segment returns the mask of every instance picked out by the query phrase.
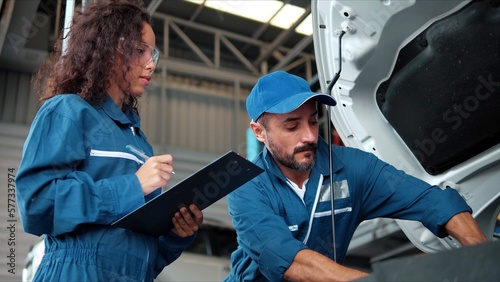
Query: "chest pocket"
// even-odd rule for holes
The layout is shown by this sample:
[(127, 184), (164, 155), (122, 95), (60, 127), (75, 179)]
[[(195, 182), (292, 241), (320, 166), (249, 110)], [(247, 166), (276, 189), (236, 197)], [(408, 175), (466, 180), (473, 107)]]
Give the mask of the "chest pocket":
[[(333, 183), (334, 189), (334, 195), (336, 200), (338, 199), (342, 199), (349, 198), (350, 196), (349, 188), (347, 180), (342, 180)], [(322, 184), (319, 198), (319, 202), (331, 201), (330, 200), (331, 194), (330, 184), (329, 182), (326, 184)]]
[[(352, 200), (351, 200), (349, 188), (347, 180), (342, 180), (333, 183), (334, 196), (335, 200), (334, 205), (336, 215), (343, 213), (352, 211)], [(331, 195), (330, 182), (322, 185), (321, 188), (317, 206), (315, 213), (315, 217), (321, 217), (321, 213), (322, 214), (326, 212), (330, 214), (327, 215), (331, 215)]]
[[(331, 257), (333, 251), (331, 243), (332, 239), (332, 221), (331, 216), (332, 212), (331, 205), (331, 191), (329, 182), (325, 182), (326, 184), (322, 185), (318, 199), (318, 202), (314, 214), (313, 227), (308, 242), (309, 247), (327, 256)], [(333, 182), (333, 188), (335, 199), (334, 206), (336, 230), (342, 230), (350, 224), (352, 216), (352, 201), (347, 180)], [(337, 242), (337, 248), (342, 248), (343, 246), (338, 245), (343, 239), (338, 237), (342, 237), (341, 231), (336, 232)]]

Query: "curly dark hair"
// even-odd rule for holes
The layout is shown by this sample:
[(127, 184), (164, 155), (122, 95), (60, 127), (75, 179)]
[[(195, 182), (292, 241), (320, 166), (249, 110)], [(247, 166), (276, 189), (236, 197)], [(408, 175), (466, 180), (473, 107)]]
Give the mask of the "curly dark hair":
[[(75, 93), (91, 104), (97, 104), (103, 101), (106, 95), (106, 89), (110, 86), (110, 82), (114, 75), (115, 56), (120, 56), (122, 64), (120, 68), (125, 70), (123, 78), (130, 69), (129, 63), (132, 59), (132, 54), (136, 44), (142, 40), (141, 32), (144, 23), (151, 24), (151, 18), (147, 11), (142, 8), (137, 1), (112, 0), (107, 2), (101, 2), (83, 7), (79, 6), (74, 13), (72, 24), (67, 36), (66, 54), (62, 54), (61, 46), (65, 37), (61, 36), (55, 46), (54, 51), (47, 59), (34, 77), (34, 85), (42, 101), (49, 99), (59, 94)], [(137, 97), (128, 96), (123, 105), (128, 106), (137, 112)], [(128, 51), (118, 51), (118, 44), (121, 50), (130, 50)]]

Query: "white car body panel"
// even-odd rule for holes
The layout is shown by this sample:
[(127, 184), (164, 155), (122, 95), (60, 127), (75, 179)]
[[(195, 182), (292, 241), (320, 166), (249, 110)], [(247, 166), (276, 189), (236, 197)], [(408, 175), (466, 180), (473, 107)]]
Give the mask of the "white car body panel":
[[(377, 103), (377, 91), (383, 82), (389, 79), (397, 63), (399, 53), (403, 48), (437, 21), (444, 19), (466, 7), (471, 1), (417, 1), (413, 0), (403, 1), (384, 0), (378, 1), (329, 1), (313, 0), (312, 5), (315, 53), (318, 67), (318, 79), (323, 92), (327, 92), (330, 81), (341, 67), (340, 77), (334, 86), (331, 93), (337, 101), (337, 106), (331, 109), (332, 122), (346, 146), (356, 147), (374, 154), (383, 160), (431, 184), (454, 187), (473, 209), (473, 214), (488, 238), (492, 238), (493, 230), (500, 207), (500, 144), (494, 145), (438, 173), (429, 173), (419, 161), (419, 156), (424, 158), (433, 154), (440, 137), (446, 136), (436, 126), (436, 134), (418, 140), (421, 151), (411, 150), (384, 115)], [(397, 220), (398, 224), (413, 244), (426, 253), (460, 247), (459, 243), (451, 237), (440, 239), (436, 237), (419, 222)], [(481, 77), (488, 78), (486, 73), (471, 73), (472, 79), (476, 79), (477, 88), (485, 87), (497, 95), (500, 91), (498, 84), (486, 85)], [(471, 93), (463, 97), (462, 103), (478, 101), (484, 105), (490, 101), (477, 99), (491, 96), (479, 96)], [(341, 30), (347, 31), (342, 38), (341, 48), (342, 64), (339, 64), (339, 36)], [(494, 77), (489, 81), (500, 82), (494, 72)], [(492, 61), (492, 67), (498, 69), (494, 64), (500, 65), (498, 61)], [(491, 98), (492, 103), (498, 104), (498, 98)], [(492, 53), (491, 58), (498, 58), (498, 53)], [(463, 48), (451, 44), (448, 48)], [(473, 113), (479, 112), (477, 106)], [(498, 45), (498, 41), (490, 43)]]

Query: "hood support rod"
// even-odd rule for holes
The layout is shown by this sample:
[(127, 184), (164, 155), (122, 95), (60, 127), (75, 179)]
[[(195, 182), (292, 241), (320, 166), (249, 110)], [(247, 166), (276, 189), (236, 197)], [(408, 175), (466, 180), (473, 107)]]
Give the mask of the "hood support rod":
[[(333, 254), (333, 260), (337, 263), (336, 246), (335, 218), (335, 207), (334, 203), (335, 197), (335, 190), (333, 184), (333, 167), (332, 144), (332, 128), (331, 110), (331, 106), (327, 106), (327, 116), (328, 122), (327, 139), (329, 151), (329, 164), (330, 186), (330, 196), (332, 215), (331, 213), (332, 225), (332, 232)], [(337, 81), (339, 79), (342, 65), (341, 42), (342, 37), (346, 33), (343, 29), (340, 33), (339, 38), (338, 48), (339, 52), (339, 65), (338, 70), (330, 82), (327, 89), (327, 93), (332, 96), (332, 91), (333, 87)]]

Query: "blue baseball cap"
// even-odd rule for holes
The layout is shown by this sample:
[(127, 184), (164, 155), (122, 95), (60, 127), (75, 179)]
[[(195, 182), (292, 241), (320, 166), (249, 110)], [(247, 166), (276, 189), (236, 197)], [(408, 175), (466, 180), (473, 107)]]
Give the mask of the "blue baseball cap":
[(280, 114), (288, 113), (293, 111), (309, 100), (313, 99), (321, 103), (332, 106), (336, 106), (336, 102), (330, 95), (312, 92), (309, 85), (306, 80), (298, 76), (290, 74), (284, 71), (275, 71), (264, 76), (259, 79), (247, 98), (246, 103), (247, 112), (252, 120), (255, 121), (265, 112), (269, 113)]

